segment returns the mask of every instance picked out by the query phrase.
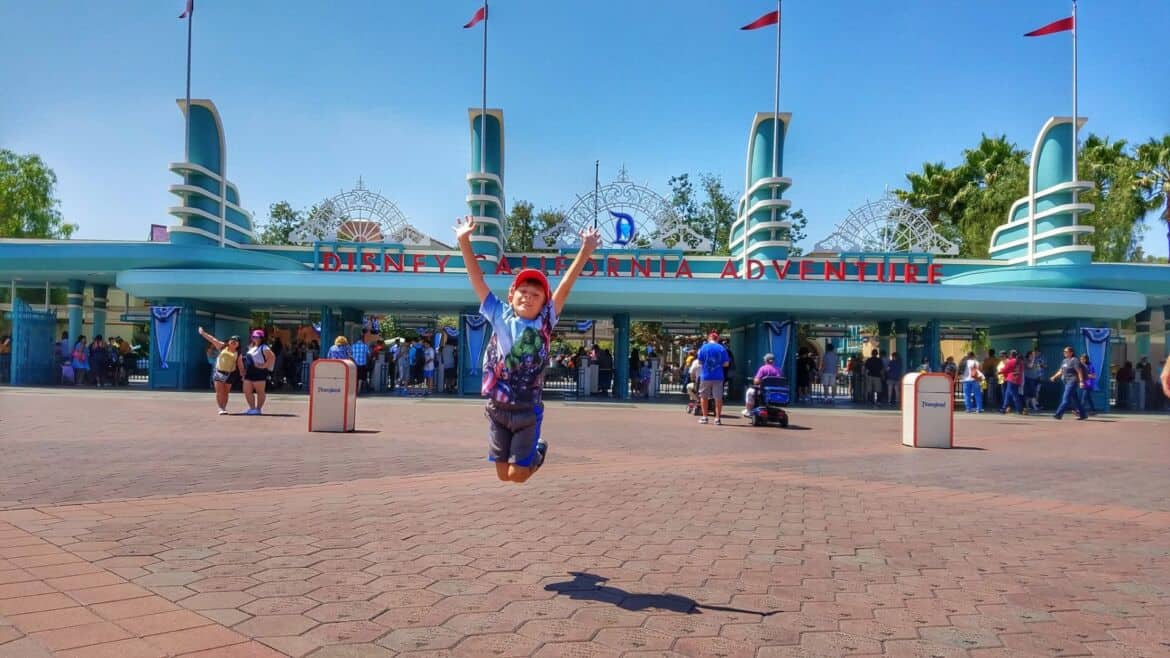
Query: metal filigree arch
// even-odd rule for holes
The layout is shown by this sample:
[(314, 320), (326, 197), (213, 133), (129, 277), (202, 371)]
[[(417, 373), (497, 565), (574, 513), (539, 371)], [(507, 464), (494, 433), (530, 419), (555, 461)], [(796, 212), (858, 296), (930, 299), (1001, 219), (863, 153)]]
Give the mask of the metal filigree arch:
[(353, 190), (343, 192), (318, 204), (316, 213), (310, 216), (290, 234), (290, 241), (303, 244), (319, 241), (372, 242), (386, 242), (413, 245), (426, 245), (431, 243), (431, 239), (409, 223), (408, 219), (395, 203), (378, 193), (367, 189), (360, 178)]
[(830, 235), (816, 244), (814, 251), (825, 253), (862, 252), (905, 253), (928, 253), (938, 255), (957, 255), (959, 245), (939, 234), (921, 211), (887, 194), (880, 200), (868, 203), (850, 212), (847, 217), (838, 224)]
[[(564, 220), (548, 228), (537, 237), (536, 248), (571, 248), (580, 245), (580, 231), (593, 227), (595, 221), (602, 234), (602, 247), (609, 249), (633, 249), (637, 248), (678, 249), (689, 251), (706, 251), (710, 249), (710, 241), (697, 233), (676, 213), (666, 199), (648, 187), (630, 181), (623, 166), (616, 181), (600, 187), (597, 191), (577, 196), (576, 201), (566, 214)], [(621, 226), (621, 215), (632, 218), (634, 226), (632, 238), (627, 241)]]

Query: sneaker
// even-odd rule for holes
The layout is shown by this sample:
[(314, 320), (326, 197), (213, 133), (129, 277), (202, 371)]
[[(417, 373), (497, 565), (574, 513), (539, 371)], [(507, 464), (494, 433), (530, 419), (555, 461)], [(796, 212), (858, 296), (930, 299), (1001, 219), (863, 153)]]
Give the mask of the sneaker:
[(741, 416), (746, 417), (750, 417), (751, 413), (747, 410), (746, 409), (742, 411), (741, 412)]
[(707, 417), (701, 417), (698, 422), (700, 424), (708, 424), (708, 422), (709, 422)]
[(720, 418), (716, 418), (714, 422), (715, 425), (722, 425), (721, 419)]
[(547, 443), (539, 439), (536, 445), (536, 457), (535, 457), (531, 468), (533, 473), (534, 472), (539, 469), (544, 463), (547, 453)]
[(1054, 414), (1052, 417), (1057, 420), (1061, 420), (1062, 416), (1058, 414)]
[(244, 412), (244, 415), (259, 415), (260, 413), (258, 409), (253, 408), (249, 408), (248, 410)]
[(220, 408), (218, 411), (218, 415), (228, 415), (228, 412), (225, 410), (227, 409)]

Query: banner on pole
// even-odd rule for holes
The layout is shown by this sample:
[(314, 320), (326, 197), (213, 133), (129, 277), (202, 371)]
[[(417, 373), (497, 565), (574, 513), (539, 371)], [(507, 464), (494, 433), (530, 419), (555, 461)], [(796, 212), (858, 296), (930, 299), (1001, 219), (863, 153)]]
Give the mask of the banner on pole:
[(764, 323), (768, 334), (768, 342), (769, 348), (775, 359), (775, 364), (778, 370), (783, 373), (790, 341), (790, 336), (793, 325), (792, 321), (768, 321)]
[(486, 338), (489, 325), (485, 317), (479, 314), (463, 314), (463, 326), (468, 352), (468, 359), (464, 366), (464, 371), (470, 375), (474, 375), (480, 372), (482, 365), (483, 353), (486, 346)]
[(177, 316), (181, 309), (176, 306), (151, 307), (153, 326), (152, 330), (155, 337), (159, 360), (160, 368), (168, 369), (168, 359), (174, 336)]
[[(1081, 328), (1085, 344), (1085, 351), (1089, 358), (1090, 364), (1094, 371), (1100, 374), (1112, 330), (1108, 328)], [(1093, 379), (1093, 390), (1096, 390), (1100, 377)]]

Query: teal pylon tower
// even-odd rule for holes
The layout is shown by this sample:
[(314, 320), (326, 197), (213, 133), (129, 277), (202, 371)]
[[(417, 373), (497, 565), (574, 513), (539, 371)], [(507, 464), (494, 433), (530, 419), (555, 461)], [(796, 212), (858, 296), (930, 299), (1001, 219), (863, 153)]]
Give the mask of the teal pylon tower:
[(505, 201), (503, 189), (504, 168), (503, 115), (500, 109), (488, 109), (482, 121), (480, 108), (474, 108), (469, 111), (471, 138), (471, 167), (466, 179), (470, 188), (466, 200), (471, 214), (477, 223), (477, 228), (471, 239), (473, 251), (477, 256), (481, 255), (488, 261), (495, 263), (504, 258), (507, 236)]
[(171, 163), (168, 169), (183, 178), (183, 183), (171, 185), (169, 191), (180, 199), (181, 205), (169, 208), (167, 212), (178, 219), (178, 224), (169, 228), (169, 240), (174, 244), (236, 247), (257, 242), (251, 213), (240, 206), (240, 197), (236, 185), (227, 179), (227, 165), (226, 144), (222, 122), (214, 102), (203, 99), (192, 99), (190, 108), (186, 108), (186, 101), (180, 98), (177, 103), (185, 116), (190, 111), (190, 144), (188, 161)]
[(1093, 227), (1080, 223), (1081, 215), (1092, 211), (1094, 205), (1078, 201), (1078, 194), (1093, 189), (1092, 181), (1080, 181), (1073, 170), (1075, 142), (1075, 133), (1071, 117), (1050, 117), (1039, 132), (1032, 153), (1027, 194), (1015, 202), (1009, 210), (1007, 221), (992, 233), (989, 255), (993, 260), (1006, 260), (1014, 264), (1039, 265), (1086, 265), (1091, 262), (1094, 249), (1091, 245), (1081, 244), (1080, 238), (1094, 231)]
[[(791, 247), (790, 222), (784, 215), (791, 203), (782, 196), (791, 183), (791, 179), (783, 176), (783, 146), (791, 114), (785, 113), (775, 114), (768, 112), (756, 114), (749, 135), (746, 164), (745, 192), (739, 203), (738, 215), (730, 230), (729, 245), (732, 257), (746, 263), (748, 259), (767, 261), (771, 259), (782, 260), (787, 258)], [(746, 266), (740, 266), (741, 273), (746, 272)]]

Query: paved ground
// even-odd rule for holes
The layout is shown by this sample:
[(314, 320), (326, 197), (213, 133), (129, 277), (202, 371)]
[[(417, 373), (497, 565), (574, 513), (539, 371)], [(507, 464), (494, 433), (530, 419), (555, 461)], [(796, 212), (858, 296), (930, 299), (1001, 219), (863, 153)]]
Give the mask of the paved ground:
[(751, 428), (733, 418), (723, 427), (700, 427), (674, 407), (551, 403), (545, 428), (552, 445), (549, 465), (526, 486), (499, 484), (482, 458), (484, 423), (477, 401), (362, 400), (358, 435), (307, 434), (304, 398), (274, 399), (268, 417), (216, 416), (210, 395), (0, 389), (0, 658), (206, 656), (671, 656), (1161, 656), (1170, 653), (1170, 419), (1100, 417), (1089, 421), (958, 415), (958, 451), (915, 450), (899, 446), (899, 417), (892, 412), (793, 410), (793, 429)]

